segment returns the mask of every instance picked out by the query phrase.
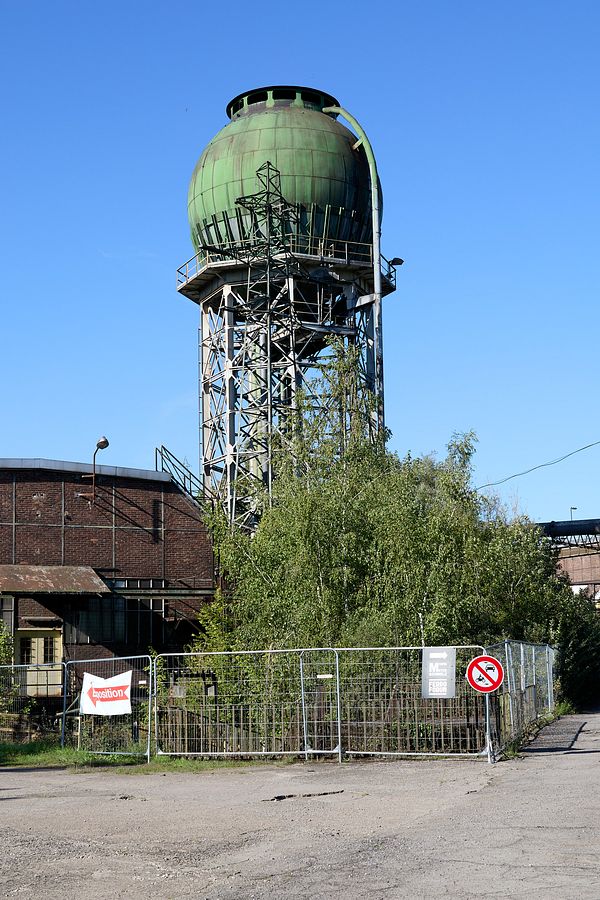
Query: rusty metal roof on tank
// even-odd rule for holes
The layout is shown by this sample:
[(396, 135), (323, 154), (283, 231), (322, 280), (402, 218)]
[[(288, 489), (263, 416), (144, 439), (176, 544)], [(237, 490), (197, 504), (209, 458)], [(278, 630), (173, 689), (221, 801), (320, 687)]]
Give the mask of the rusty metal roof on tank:
[(89, 594), (110, 593), (110, 590), (90, 566), (0, 565), (0, 593), (29, 594)]

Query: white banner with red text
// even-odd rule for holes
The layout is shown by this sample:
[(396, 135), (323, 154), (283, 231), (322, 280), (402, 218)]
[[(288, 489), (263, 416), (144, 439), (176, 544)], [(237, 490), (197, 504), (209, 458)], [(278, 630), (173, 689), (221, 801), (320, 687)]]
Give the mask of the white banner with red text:
[(132, 669), (122, 674), (106, 679), (84, 672), (80, 703), (80, 715), (101, 715), (105, 716), (131, 714), (131, 687)]

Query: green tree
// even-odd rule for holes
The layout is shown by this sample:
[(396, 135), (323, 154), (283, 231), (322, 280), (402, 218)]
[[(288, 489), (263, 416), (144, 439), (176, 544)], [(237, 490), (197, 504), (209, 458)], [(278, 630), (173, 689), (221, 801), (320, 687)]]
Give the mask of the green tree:
[(594, 605), (585, 593), (574, 597), (572, 602), (565, 610), (560, 622), (557, 642), (559, 647), (557, 670), (559, 681), (560, 695), (568, 699), (578, 707), (586, 707), (598, 704), (600, 679), (600, 619)]
[(557, 554), (536, 527), (524, 517), (511, 518), (494, 498), (482, 496), (471, 488), (471, 466), (476, 442), (473, 434), (453, 437), (444, 460), (429, 457), (400, 459), (386, 448), (384, 440), (371, 440), (369, 400), (352, 387), (357, 360), (349, 353), (339, 355), (325, 386), (331, 399), (328, 409), (313, 413), (308, 403), (301, 403), (292, 427), (292, 447), (281, 453), (272, 498), (257, 498), (263, 512), (254, 535), (231, 527), (218, 513), (212, 517), (212, 528), (221, 569), (229, 587), (203, 613), (199, 648), (219, 650), (324, 646), (371, 646), (460, 643), (492, 643), (506, 638), (555, 643), (561, 636), (566, 647), (574, 641), (569, 663), (563, 664), (563, 686), (573, 694), (572, 659), (578, 634), (594, 620), (589, 601), (574, 599), (566, 579), (557, 573)]
[(10, 665), (13, 659), (13, 641), (12, 636), (6, 627), (4, 622), (0, 621), (0, 665)]
[(359, 440), (337, 456), (330, 446), (316, 449), (298, 472), (298, 459), (283, 466), (275, 483), (272, 506), (266, 508), (254, 536), (231, 528), (218, 516), (212, 524), (221, 567), (231, 588), (204, 612), (205, 633), (200, 641), (214, 649), (330, 645), (403, 644), (426, 643), (495, 641), (507, 637), (547, 641), (556, 635), (563, 607), (573, 601), (567, 584), (556, 572), (556, 556), (548, 543), (526, 519), (508, 520), (496, 504), (470, 490), (469, 481), (473, 439), (469, 436), (451, 444), (447, 458), (439, 463), (430, 458), (401, 460), (381, 447)]

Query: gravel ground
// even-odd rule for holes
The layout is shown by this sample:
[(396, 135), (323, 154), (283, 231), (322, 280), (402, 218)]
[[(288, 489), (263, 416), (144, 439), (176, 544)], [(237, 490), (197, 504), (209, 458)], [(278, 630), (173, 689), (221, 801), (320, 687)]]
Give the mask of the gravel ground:
[(205, 898), (211, 900), (293, 897), (408, 898), (600, 898), (600, 714), (566, 717), (546, 728), (521, 757), (492, 766), (480, 760), (395, 761), (274, 765), (217, 770), (196, 774), (116, 774), (107, 769), (83, 773), (62, 770), (0, 769), (0, 897), (13, 898)]

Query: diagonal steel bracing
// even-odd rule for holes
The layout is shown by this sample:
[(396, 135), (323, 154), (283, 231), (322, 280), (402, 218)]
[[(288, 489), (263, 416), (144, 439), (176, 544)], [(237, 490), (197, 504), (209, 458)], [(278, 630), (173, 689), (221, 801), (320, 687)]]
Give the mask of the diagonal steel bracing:
[[(317, 415), (332, 402), (323, 387), (322, 371), (331, 359), (333, 339), (357, 350), (359, 367), (358, 390), (375, 398), (383, 396), (376, 356), (372, 269), (365, 265), (365, 244), (353, 254), (352, 245), (315, 247), (308, 239), (304, 247), (299, 229), (298, 210), (281, 196), (279, 173), (269, 162), (256, 172), (262, 190), (237, 202), (250, 224), (245, 240), (224, 250), (206, 248), (206, 265), (197, 267), (194, 277), (180, 289), (200, 303), (200, 392), (202, 477), (205, 493), (223, 503), (230, 521), (252, 528), (256, 522), (258, 495), (271, 492), (275, 455), (290, 447), (290, 425), (300, 392), (311, 410)], [(370, 422), (375, 435), (384, 419), (376, 401)], [(202, 278), (202, 294), (193, 282)]]

